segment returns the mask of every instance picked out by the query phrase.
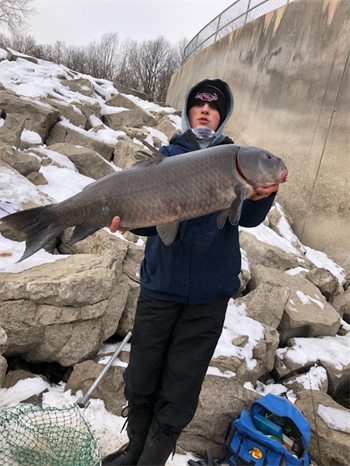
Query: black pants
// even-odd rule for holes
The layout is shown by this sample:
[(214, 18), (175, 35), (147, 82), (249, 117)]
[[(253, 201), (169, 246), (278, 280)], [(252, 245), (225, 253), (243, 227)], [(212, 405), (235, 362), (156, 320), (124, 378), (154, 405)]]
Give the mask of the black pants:
[(128, 401), (140, 407), (154, 406), (155, 417), (162, 428), (175, 432), (180, 432), (192, 419), (195, 413), (202, 384), (208, 367), (222, 330), (229, 297), (223, 298), (213, 303), (193, 306), (156, 299), (141, 294), (138, 301), (133, 332), (129, 366), (123, 375), (126, 383), (125, 396)]

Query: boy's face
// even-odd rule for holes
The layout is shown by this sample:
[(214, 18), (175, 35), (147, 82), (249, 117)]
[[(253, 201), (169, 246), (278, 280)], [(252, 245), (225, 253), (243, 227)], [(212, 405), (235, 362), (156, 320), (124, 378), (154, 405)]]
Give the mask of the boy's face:
[(196, 105), (192, 106), (188, 112), (188, 117), (191, 128), (207, 127), (215, 131), (218, 129), (220, 121), (220, 115), (215, 104), (211, 102), (207, 102), (199, 101)]

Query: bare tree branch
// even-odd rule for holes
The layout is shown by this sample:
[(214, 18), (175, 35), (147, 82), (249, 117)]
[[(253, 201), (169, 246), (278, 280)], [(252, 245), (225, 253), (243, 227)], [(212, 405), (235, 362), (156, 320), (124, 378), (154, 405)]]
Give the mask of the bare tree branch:
[[(117, 76), (117, 80), (122, 84), (129, 87), (133, 87), (147, 94), (152, 98), (159, 101), (164, 101), (171, 76), (181, 64), (181, 55), (179, 52), (179, 46), (173, 47), (162, 35), (154, 40), (143, 41), (140, 45), (131, 40), (125, 48), (124, 53), (123, 64)], [(128, 80), (132, 77), (132, 83)], [(127, 73), (125, 70), (131, 70)]]
[(1, 33), (9, 32), (14, 33), (22, 31), (28, 27), (28, 23), (29, 17), (36, 13), (35, 8), (31, 5), (33, 0), (0, 0), (0, 27)]

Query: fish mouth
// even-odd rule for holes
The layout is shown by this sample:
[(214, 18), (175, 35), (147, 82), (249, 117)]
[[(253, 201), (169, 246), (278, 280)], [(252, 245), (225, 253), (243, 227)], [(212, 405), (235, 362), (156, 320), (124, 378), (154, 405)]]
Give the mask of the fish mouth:
[(282, 173), (280, 179), (280, 183), (288, 182), (287, 181), (288, 179), (288, 175), (289, 173), (287, 168), (285, 168)]

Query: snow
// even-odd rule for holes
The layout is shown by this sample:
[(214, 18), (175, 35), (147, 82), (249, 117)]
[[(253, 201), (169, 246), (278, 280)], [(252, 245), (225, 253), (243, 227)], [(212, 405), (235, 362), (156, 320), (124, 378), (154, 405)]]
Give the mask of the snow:
[[(14, 386), (8, 389), (0, 389), (0, 409), (12, 407), (34, 395), (47, 390), (43, 395), (43, 404), (55, 407), (61, 409), (67, 408), (75, 404), (79, 398), (83, 396), (83, 392), (80, 390), (74, 395), (71, 394), (71, 390), (64, 391), (65, 387), (65, 383), (55, 384), (51, 385), (38, 377), (20, 380)], [(125, 423), (125, 418), (113, 414), (107, 411), (102, 400), (91, 398), (89, 407), (85, 409), (81, 409), (81, 413), (92, 428), (95, 436), (98, 440), (103, 456), (119, 448), (128, 441), (126, 430), (122, 430)], [(184, 455), (176, 454), (173, 459), (169, 459), (166, 464), (168, 466), (183, 466), (190, 459), (197, 459), (193, 454), (184, 452)]]
[(42, 140), (40, 135), (37, 133), (33, 131), (25, 129), (23, 129), (21, 136), (21, 141), (26, 142), (33, 144), (42, 144)]
[[(313, 302), (318, 305), (321, 309), (324, 309), (324, 306), (322, 302), (321, 302), (317, 299), (315, 299), (307, 295), (300, 291), (297, 291), (296, 294), (302, 303), (307, 305), (312, 303)], [(317, 298), (317, 295), (316, 296)]]
[(6, 201), (10, 202), (20, 210), (29, 202), (34, 203), (39, 205), (51, 203), (55, 200), (52, 198), (48, 198), (36, 187), (27, 179), (14, 170), (4, 167), (0, 167), (1, 184), (0, 189), (0, 199)]
[[(256, 361), (253, 357), (253, 350), (257, 343), (264, 335), (264, 326), (260, 323), (250, 318), (245, 316), (245, 303), (239, 306), (235, 305), (233, 299), (230, 299), (227, 310), (223, 329), (222, 333), (214, 353), (213, 358), (215, 359), (221, 356), (230, 357), (234, 356), (240, 359), (244, 360), (249, 370), (253, 370), (256, 365)], [(242, 335), (248, 336), (248, 342), (243, 346), (235, 346), (231, 341)]]
[(240, 227), (240, 230), (252, 234), (259, 240), (268, 244), (279, 248), (288, 253), (296, 254), (294, 255), (301, 257), (301, 253), (286, 239), (280, 236), (273, 230), (262, 223), (258, 227), (250, 228)]
[(295, 344), (290, 348), (281, 348), (276, 351), (276, 356), (283, 360), (286, 353), (288, 352), (288, 358), (301, 366), (304, 366), (311, 362), (316, 362), (321, 361), (331, 365), (337, 370), (342, 371), (346, 366), (350, 364), (350, 353), (349, 349), (350, 341), (350, 332), (344, 336), (335, 335), (337, 336), (333, 337), (328, 336), (315, 338), (294, 338)]
[[(305, 390), (311, 389), (314, 390), (320, 390), (323, 384), (327, 379), (327, 372), (325, 368), (316, 364), (316, 365), (312, 367), (308, 373), (299, 375), (300, 376), (295, 377), (295, 382), (299, 383), (302, 385)], [(286, 386), (294, 382), (294, 381), (286, 382)]]
[[(143, 128), (147, 130), (152, 137), (156, 137), (161, 140), (163, 146), (164, 145), (168, 145), (169, 143), (168, 138), (160, 131), (154, 128), (145, 126)], [(151, 144), (153, 145), (152, 142)], [(147, 138), (146, 139), (147, 141)]]
[[(36, 187), (24, 177), (12, 169), (0, 167), (1, 184), (0, 189), (0, 217), (24, 208), (30, 203), (38, 206), (62, 201), (79, 192), (94, 180), (79, 173), (72, 162), (64, 155), (47, 149), (38, 134), (24, 129), (20, 138), (30, 143), (39, 144), (34, 155), (30, 150), (26, 152), (40, 159), (38, 153), (50, 161), (39, 169), (49, 183)], [(72, 91), (60, 81), (63, 75), (67, 81), (72, 79), (72, 72), (66, 67), (41, 60), (36, 65), (21, 58), (11, 62), (5, 60), (0, 63), (0, 81), (5, 88), (15, 92), (24, 99), (48, 106), (38, 99), (45, 97), (54, 98), (65, 104), (89, 102), (100, 106), (101, 115), (128, 110), (105, 105), (102, 95), (107, 99), (118, 93), (111, 82), (76, 73), (73, 77), (87, 79), (98, 93), (90, 97)], [(238, 306), (230, 299), (222, 333), (214, 354), (214, 359), (222, 356), (239, 358), (251, 371), (256, 365), (253, 352), (258, 340), (263, 337), (266, 326), (246, 316), (245, 305)], [(302, 245), (291, 229), (280, 205), (275, 204), (282, 216), (278, 225), (279, 235), (265, 224), (252, 229), (244, 229), (258, 239), (297, 256), (301, 266), (287, 271), (291, 276), (308, 270), (302, 266), (306, 257), (318, 267), (329, 269), (342, 284), (345, 279), (345, 271), (323, 253)], [(295, 338), (295, 347), (278, 349), (276, 353), (282, 362), (286, 352), (294, 362), (304, 365), (322, 360), (340, 371), (350, 363), (349, 345), (350, 334), (343, 336), (312, 338)], [(76, 395), (64, 390), (65, 384), (50, 385), (36, 377), (19, 381), (14, 387), (0, 390), (0, 407), (12, 406), (46, 389), (42, 402), (57, 407), (68, 406), (75, 403), (81, 392)], [(103, 401), (92, 399), (89, 407), (84, 413), (94, 429), (105, 454), (114, 450), (127, 441), (126, 432), (120, 433), (125, 420), (106, 411)], [(15, 273), (46, 263), (64, 259), (69, 256), (57, 254), (50, 254), (42, 249), (26, 260), (17, 264), (25, 248), (24, 242), (14, 242), (0, 235), (0, 272)], [(65, 118), (61, 118), (61, 124), (95, 140), (115, 145), (124, 132), (113, 130), (104, 125), (100, 119), (93, 115), (89, 118), (94, 128), (87, 131), (74, 125)], [(172, 108), (160, 106), (131, 95), (126, 96), (149, 114), (162, 111), (167, 112), (176, 129), (180, 129), (181, 121)], [(295, 399), (294, 394), (281, 384), (272, 383), (265, 385), (259, 381), (254, 388), (250, 382), (243, 386), (260, 394), (287, 392), (290, 399)], [(318, 389), (325, 377), (324, 369), (316, 366), (309, 372), (313, 389)], [(150, 127), (143, 127), (148, 134), (146, 140), (153, 144), (153, 138), (157, 137), (164, 144), (168, 144), (168, 139), (164, 134)], [(323, 305), (318, 296), (308, 296), (298, 291), (298, 298), (305, 304), (315, 303), (323, 310)], [(100, 364), (106, 364), (115, 347), (104, 344), (100, 351)], [(166, 463), (174, 466), (186, 464), (189, 458), (195, 458), (190, 453), (185, 456), (176, 454), (173, 460)], [(221, 377), (236, 377), (236, 373), (229, 371), (221, 372), (218, 368), (211, 366), (206, 373)], [(242, 250), (242, 270), (250, 271), (246, 253)], [(306, 374), (297, 378), (305, 387), (308, 383)], [(231, 342), (243, 336), (241, 347)], [(113, 363), (124, 368), (126, 364), (118, 359)], [(342, 328), (350, 331), (350, 326), (342, 320)], [(116, 235), (126, 241), (118, 231)], [(75, 111), (82, 113), (75, 105)], [(141, 238), (137, 244), (144, 244)], [(114, 170), (119, 169), (110, 163)], [(135, 138), (134, 143), (141, 144)], [(1, 126), (5, 119), (0, 119)], [(102, 126), (98, 131), (93, 129)]]

